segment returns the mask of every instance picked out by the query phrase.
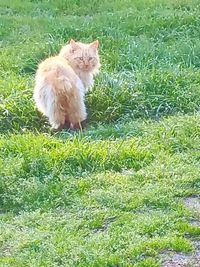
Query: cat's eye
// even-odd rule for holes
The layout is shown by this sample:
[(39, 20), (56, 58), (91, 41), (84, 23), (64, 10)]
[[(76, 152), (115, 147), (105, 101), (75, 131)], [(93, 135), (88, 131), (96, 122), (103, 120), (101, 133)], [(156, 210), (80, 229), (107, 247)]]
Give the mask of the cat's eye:
[(83, 58), (84, 57), (79, 57), (79, 61), (80, 59), (82, 62)]
[(89, 57), (89, 61), (91, 61), (93, 58), (94, 57)]

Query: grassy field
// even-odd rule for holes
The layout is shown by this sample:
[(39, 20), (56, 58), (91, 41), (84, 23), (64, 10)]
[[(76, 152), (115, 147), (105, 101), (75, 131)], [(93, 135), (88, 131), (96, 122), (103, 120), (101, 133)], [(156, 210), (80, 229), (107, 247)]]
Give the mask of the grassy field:
[[(25, 1), (15, 0), (0, 0), (0, 54), (1, 58), (0, 69), (0, 267), (60, 267), (71, 266), (87, 267), (91, 266), (124, 267), (157, 267), (162, 265), (162, 253), (168, 251), (191, 253), (194, 249), (193, 240), (200, 240), (200, 227), (192, 224), (191, 220), (200, 221), (200, 216), (184, 205), (184, 197), (200, 195), (200, 118), (198, 114), (200, 105), (200, 4), (198, 0), (110, 0), (94, 1), (82, 0), (40, 0)], [(36, 111), (32, 97), (35, 71), (39, 62), (50, 55), (56, 54), (59, 50), (71, 38), (87, 42), (98, 38), (101, 44), (100, 49), (102, 67), (100, 75), (96, 78), (94, 90), (86, 96), (89, 120), (87, 129), (80, 133), (66, 132), (52, 133), (46, 119)]]

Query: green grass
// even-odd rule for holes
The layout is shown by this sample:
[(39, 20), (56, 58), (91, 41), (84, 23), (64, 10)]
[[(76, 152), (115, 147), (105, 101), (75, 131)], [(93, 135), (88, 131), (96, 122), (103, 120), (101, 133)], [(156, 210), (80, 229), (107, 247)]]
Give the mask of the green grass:
[[(200, 26), (200, 6), (198, 0), (153, 0), (67, 1), (40, 1), (0, 0), (0, 54), (1, 58), (0, 71), (0, 267), (36, 267), (95, 266), (119, 267), (123, 266), (146, 267), (161, 267), (161, 255), (163, 251), (170, 250), (188, 253), (193, 250), (192, 239), (200, 239), (200, 228), (191, 224), (191, 219), (199, 220), (196, 214), (184, 206), (183, 198), (192, 195), (200, 196), (200, 119), (199, 115), (200, 97), (200, 46), (199, 42)], [(95, 82), (95, 87), (86, 97), (88, 113), (88, 127), (81, 133), (66, 132), (52, 133), (47, 120), (36, 111), (32, 98), (35, 71), (39, 62), (50, 55), (56, 54), (69, 38), (85, 41), (100, 40), (100, 49), (102, 69)]]

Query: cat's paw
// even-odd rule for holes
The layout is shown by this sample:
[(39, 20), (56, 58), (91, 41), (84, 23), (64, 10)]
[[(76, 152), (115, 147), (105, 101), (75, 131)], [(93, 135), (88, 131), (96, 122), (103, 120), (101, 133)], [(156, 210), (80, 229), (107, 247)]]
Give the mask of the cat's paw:
[(70, 129), (73, 130), (83, 130), (81, 129), (85, 128), (86, 124), (86, 120), (85, 120), (81, 122), (79, 122), (74, 124), (70, 123)]

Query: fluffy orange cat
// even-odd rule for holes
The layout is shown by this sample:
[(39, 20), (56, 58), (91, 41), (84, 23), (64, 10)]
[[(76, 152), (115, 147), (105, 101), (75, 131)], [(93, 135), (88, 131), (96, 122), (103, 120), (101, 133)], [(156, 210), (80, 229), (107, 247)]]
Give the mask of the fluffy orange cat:
[(98, 41), (95, 41), (89, 44), (78, 42), (71, 40), (69, 44), (62, 48), (58, 56), (48, 58), (39, 65), (36, 75), (36, 82), (34, 90), (34, 97), (38, 110), (47, 116), (52, 127), (56, 129), (61, 129), (67, 127), (73, 129), (77, 129), (81, 128), (81, 123), (86, 119), (87, 115), (84, 100), (85, 92), (92, 87), (94, 75), (98, 73), (100, 66), (98, 51)]

